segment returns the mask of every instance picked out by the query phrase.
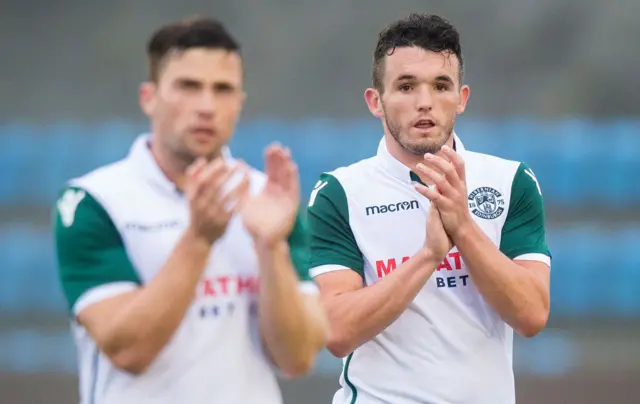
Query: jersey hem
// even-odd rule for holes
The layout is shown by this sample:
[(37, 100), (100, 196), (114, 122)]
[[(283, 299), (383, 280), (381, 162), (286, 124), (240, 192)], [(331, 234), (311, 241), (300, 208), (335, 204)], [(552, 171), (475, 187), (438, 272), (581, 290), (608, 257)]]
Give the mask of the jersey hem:
[(325, 273), (337, 271), (342, 270), (347, 270), (352, 268), (346, 267), (348, 266), (333, 264), (328, 264), (330, 265), (322, 265), (314, 267), (309, 269), (309, 275), (313, 278), (317, 277), (317, 276)]
[(523, 254), (518, 256), (513, 259), (516, 260), (521, 260), (536, 261), (544, 263), (549, 266), (551, 266), (551, 261), (550, 257), (544, 254), (540, 253), (530, 253), (526, 254)]
[(93, 304), (124, 293), (137, 289), (138, 285), (133, 282), (114, 282), (101, 285), (87, 290), (78, 298), (72, 309), (74, 315), (76, 316), (87, 307)]

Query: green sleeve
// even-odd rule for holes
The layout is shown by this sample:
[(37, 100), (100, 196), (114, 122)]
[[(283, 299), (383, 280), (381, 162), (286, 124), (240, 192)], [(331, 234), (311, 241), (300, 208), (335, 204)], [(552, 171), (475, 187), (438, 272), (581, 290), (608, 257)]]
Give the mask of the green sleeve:
[(513, 181), (508, 213), (502, 232), (500, 250), (508, 257), (512, 259), (524, 254), (540, 253), (551, 257), (546, 240), (545, 215), (542, 194), (538, 181), (531, 169), (521, 162)]
[(95, 287), (115, 282), (132, 282), (140, 285), (140, 280), (127, 254), (120, 234), (106, 211), (86, 190), (71, 187), (66, 189), (56, 204), (53, 222), (55, 244), (60, 282), (70, 310), (72, 310), (78, 299), (87, 291)]
[(305, 219), (301, 211), (299, 211), (293, 228), (288, 240), (290, 251), (291, 260), (300, 280), (303, 281), (310, 281), (311, 279), (308, 272), (309, 244), (308, 230), (307, 228)]
[(338, 180), (330, 174), (322, 174), (311, 194), (307, 210), (310, 236), (310, 268), (326, 265), (340, 265), (351, 269), (363, 276), (364, 263), (362, 254), (357, 244), (349, 223), (349, 213), (347, 199), (344, 189)]

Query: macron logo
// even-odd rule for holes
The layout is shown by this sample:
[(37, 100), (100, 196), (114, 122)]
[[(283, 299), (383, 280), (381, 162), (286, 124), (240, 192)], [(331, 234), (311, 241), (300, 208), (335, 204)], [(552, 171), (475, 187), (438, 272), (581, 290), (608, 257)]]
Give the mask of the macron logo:
[(390, 204), (386, 205), (385, 204), (374, 206), (370, 206), (366, 207), (366, 216), (372, 215), (381, 214), (392, 212), (404, 211), (408, 210), (419, 209), (419, 204), (417, 200), (413, 200), (409, 201), (404, 201)]

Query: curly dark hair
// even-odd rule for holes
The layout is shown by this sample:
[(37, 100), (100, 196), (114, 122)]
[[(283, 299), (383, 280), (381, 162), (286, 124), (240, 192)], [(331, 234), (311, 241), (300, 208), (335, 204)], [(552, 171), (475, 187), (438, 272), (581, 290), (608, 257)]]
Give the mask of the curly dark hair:
[(459, 61), (460, 70), (459, 74), (461, 83), (463, 76), (463, 59), (459, 33), (453, 25), (442, 17), (435, 15), (414, 13), (402, 19), (395, 21), (380, 32), (377, 44), (374, 53), (372, 75), (373, 87), (383, 92), (383, 82), (385, 56), (392, 54), (396, 48), (405, 47), (417, 47), (434, 52), (445, 52), (456, 56)]

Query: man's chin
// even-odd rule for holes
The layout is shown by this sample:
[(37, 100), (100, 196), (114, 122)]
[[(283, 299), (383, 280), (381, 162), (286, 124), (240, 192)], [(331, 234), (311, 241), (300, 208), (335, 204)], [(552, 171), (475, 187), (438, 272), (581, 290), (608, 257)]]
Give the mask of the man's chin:
[(434, 154), (440, 151), (443, 145), (447, 143), (448, 137), (442, 140), (424, 139), (403, 145), (405, 149), (415, 155), (422, 156), (428, 153)]
[(199, 158), (204, 158), (208, 160), (211, 160), (216, 157), (220, 155), (221, 148), (216, 145), (210, 144), (205, 145), (195, 143), (197, 144), (191, 144), (187, 145), (188, 152), (192, 157), (195, 160)]

